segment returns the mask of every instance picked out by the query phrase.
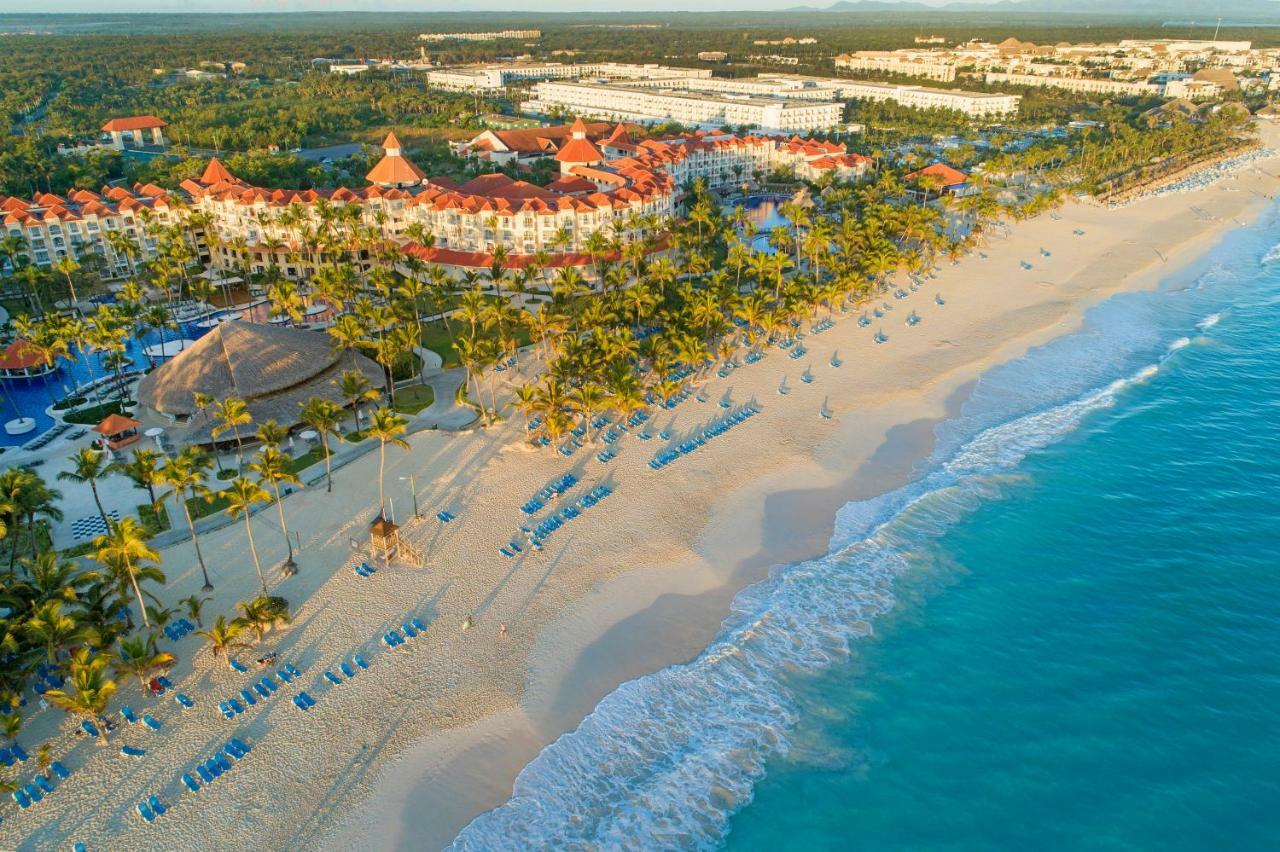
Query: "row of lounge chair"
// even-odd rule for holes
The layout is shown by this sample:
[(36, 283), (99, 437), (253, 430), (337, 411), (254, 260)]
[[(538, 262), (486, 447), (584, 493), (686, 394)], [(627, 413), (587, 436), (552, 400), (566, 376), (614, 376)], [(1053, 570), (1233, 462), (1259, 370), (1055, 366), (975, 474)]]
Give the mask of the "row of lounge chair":
[[(612, 489), (604, 485), (597, 485), (576, 502), (561, 509), (532, 527), (525, 525), (520, 528), (527, 538), (531, 546), (536, 550), (540, 550), (547, 538), (567, 522), (580, 516), (582, 512), (592, 507), (605, 497), (612, 493)], [(513, 553), (509, 548), (499, 548), (504, 555), (512, 556), (521, 551), (517, 548)]]
[(233, 764), (228, 756), (238, 762), (249, 754), (251, 747), (240, 738), (231, 738), (220, 751), (196, 766), (194, 772), (199, 776), (200, 782), (190, 773), (183, 773), (180, 780), (190, 793), (198, 793), (203, 783), (207, 785), (232, 768)]
[[(18, 787), (11, 792), (11, 796), (21, 809), (25, 810), (34, 804), (42, 801), (45, 796), (56, 791), (56, 786), (48, 776), (39, 773), (32, 781)], [(70, 776), (70, 770), (59, 761), (55, 761), (50, 765), (50, 769), (59, 779), (64, 780)]]
[(578, 477), (571, 473), (567, 473), (555, 481), (545, 486), (535, 494), (536, 495), (520, 507), (524, 513), (530, 515), (536, 514), (550, 501), (562, 495), (572, 488), (578, 481)]
[[(342, 677), (340, 677), (329, 670), (324, 671), (324, 678), (332, 685), (339, 685), (344, 682), (343, 678), (349, 680), (355, 677), (359, 671), (368, 669), (369, 665), (360, 654), (355, 654), (351, 662), (343, 661), (338, 667)], [(415, 618), (414, 623), (420, 623)]]
[(721, 435), (755, 415), (760, 409), (753, 404), (748, 404), (736, 412), (723, 419), (713, 426), (709, 427), (696, 436), (683, 442), (676, 447), (663, 451), (648, 463), (650, 468), (655, 471), (661, 470), (683, 456), (692, 453), (712, 438)]
[(393, 629), (384, 634), (382, 638), (383, 643), (389, 648), (396, 648), (417, 637), (426, 631), (426, 626), (420, 619), (415, 616), (403, 622), (400, 630)]
[(163, 629), (166, 636), (172, 641), (178, 641), (196, 629), (195, 625), (191, 623), (188, 619), (182, 618), (170, 625), (166, 625)]

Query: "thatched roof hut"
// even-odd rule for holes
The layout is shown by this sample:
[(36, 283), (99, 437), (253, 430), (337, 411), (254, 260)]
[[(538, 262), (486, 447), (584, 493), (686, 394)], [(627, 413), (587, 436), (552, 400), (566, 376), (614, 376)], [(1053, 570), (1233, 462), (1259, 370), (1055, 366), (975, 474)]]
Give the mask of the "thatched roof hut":
[(355, 369), (365, 375), (373, 388), (385, 388), (384, 371), (370, 359), (357, 353), (333, 351), (329, 337), (322, 332), (238, 321), (223, 322), (178, 355), (156, 368), (139, 382), (137, 397), (144, 415), (154, 413), (169, 427), (172, 438), (188, 443), (210, 441), (210, 422), (194, 404), (197, 392), (219, 400), (235, 396), (244, 400), (256, 424), (272, 418), (286, 427), (297, 423), (301, 404), (316, 395), (341, 403), (345, 402), (336, 384), (343, 371)]

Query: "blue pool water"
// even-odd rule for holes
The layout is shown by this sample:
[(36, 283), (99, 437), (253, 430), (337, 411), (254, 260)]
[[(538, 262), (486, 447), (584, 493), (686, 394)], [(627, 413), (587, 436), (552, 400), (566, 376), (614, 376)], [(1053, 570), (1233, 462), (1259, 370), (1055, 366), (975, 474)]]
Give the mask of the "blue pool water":
[[(10, 436), (0, 429), (0, 446), (14, 446), (30, 442), (55, 423), (45, 412), (55, 399), (67, 396), (77, 387), (92, 380), (105, 378), (111, 372), (104, 366), (102, 353), (93, 352), (85, 353), (73, 346), (74, 360), (62, 359), (56, 371), (45, 376), (28, 378), (0, 379), (0, 423), (22, 416), (33, 417), (37, 422), (36, 430), (20, 436)], [(161, 343), (161, 337), (158, 331), (149, 330), (140, 338), (132, 336), (128, 342), (126, 354), (133, 362), (129, 369), (144, 369), (149, 365), (143, 351), (146, 346)], [(179, 329), (166, 329), (164, 340), (173, 341), (183, 337), (193, 341), (208, 331), (192, 323), (182, 323)]]
[(900, 491), (841, 509), (829, 555), (785, 567), (740, 594), (717, 640), (696, 659), (625, 684), (524, 769), (507, 804), (477, 818), (459, 836), (456, 847), (820, 849), (1273, 849), (1280, 834), (1280, 617), (1280, 264), (1267, 255), (1280, 241), (1280, 228), (1271, 217), (1258, 227), (1235, 232), (1197, 269), (1152, 292), (1120, 296), (1092, 310), (1082, 330), (984, 375), (958, 417), (938, 427), (938, 447), (916, 481)]
[(789, 227), (791, 222), (781, 214), (780, 209), (784, 201), (780, 198), (769, 196), (751, 196), (740, 202), (754, 228), (755, 234), (751, 241), (752, 250), (773, 254), (775, 250), (769, 240), (770, 231), (778, 226)]

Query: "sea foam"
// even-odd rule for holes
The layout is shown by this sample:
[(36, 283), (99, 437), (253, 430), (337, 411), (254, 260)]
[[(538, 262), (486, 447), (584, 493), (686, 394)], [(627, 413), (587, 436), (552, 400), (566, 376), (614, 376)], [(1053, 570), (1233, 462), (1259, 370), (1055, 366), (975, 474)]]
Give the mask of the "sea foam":
[(769, 756), (787, 751), (797, 712), (787, 678), (794, 673), (822, 669), (848, 653), (851, 643), (870, 633), (873, 621), (894, 607), (893, 582), (923, 545), (1003, 490), (1008, 473), (1029, 454), (1070, 434), (1088, 414), (1112, 406), (1124, 390), (1157, 374), (1155, 363), (1074, 400), (985, 430), (921, 480), (875, 500), (851, 504), (839, 513), (832, 551), (819, 559), (775, 568), (768, 578), (739, 592), (716, 640), (696, 659), (623, 684), (603, 700), (578, 728), (550, 744), (518, 774), (510, 800), (475, 819), (454, 839), (453, 850), (520, 848), (590, 849), (715, 848), (722, 840), (732, 814), (748, 802)]

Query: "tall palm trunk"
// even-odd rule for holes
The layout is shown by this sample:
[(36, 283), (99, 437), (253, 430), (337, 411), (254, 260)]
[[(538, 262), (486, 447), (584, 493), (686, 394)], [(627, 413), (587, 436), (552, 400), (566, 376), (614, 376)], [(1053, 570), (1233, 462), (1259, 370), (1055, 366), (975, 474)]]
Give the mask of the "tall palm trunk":
[(282, 530), (287, 546), (287, 555), (286, 566), (292, 566), (294, 563), (294, 554), (292, 544), (283, 511), (282, 501), (278, 483), (273, 481), (272, 485)]
[(198, 538), (186, 499), (185, 492), (178, 492), (177, 496), (181, 502), (188, 527), (192, 544), (202, 572), (203, 582), (203, 590), (207, 591), (212, 590), (213, 586), (208, 577), (207, 570), (198, 541)]
[(145, 604), (138, 585), (131, 562), (126, 558), (125, 565), (128, 576), (138, 602), (140, 612), (144, 626), (150, 631), (150, 626)]
[(256, 571), (259, 577), (262, 596), (266, 597), (268, 593), (253, 535), (252, 530), (249, 512), (247, 508), (244, 514), (247, 537)]

